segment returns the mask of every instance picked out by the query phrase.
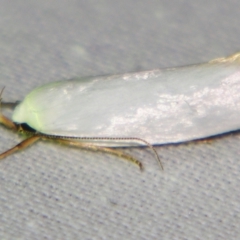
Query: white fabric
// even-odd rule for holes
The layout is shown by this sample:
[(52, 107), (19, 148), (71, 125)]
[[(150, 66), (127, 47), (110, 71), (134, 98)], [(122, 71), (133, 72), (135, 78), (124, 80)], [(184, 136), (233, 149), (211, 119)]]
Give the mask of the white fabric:
[[(239, 220), (240, 149), (240, 134), (233, 134), (212, 141), (157, 147), (158, 152), (164, 165), (164, 171), (161, 171), (151, 151), (143, 148), (125, 149), (124, 151), (133, 155), (143, 162), (146, 171), (140, 172), (137, 167), (119, 158), (98, 152), (96, 153), (60, 146), (54, 143), (40, 142), (20, 153), (14, 154), (0, 162), (0, 239), (165, 239), (238, 239), (240, 234)], [(5, 101), (21, 100), (30, 90), (44, 83), (79, 76), (88, 76), (121, 73), (202, 62), (218, 57), (229, 55), (239, 50), (240, 29), (239, 24), (239, 14), (240, 2), (232, 0), (228, 1), (140, 1), (111, 1), (107, 0), (95, 1), (31, 1), (1, 0), (0, 17), (0, 87), (5, 86), (3, 97)], [(21, 141), (22, 137), (0, 127), (0, 151), (2, 152)]]

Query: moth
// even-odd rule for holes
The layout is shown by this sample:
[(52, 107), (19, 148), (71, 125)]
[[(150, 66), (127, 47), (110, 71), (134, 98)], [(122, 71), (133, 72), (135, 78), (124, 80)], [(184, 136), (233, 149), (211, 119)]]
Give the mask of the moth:
[(11, 129), (25, 133), (30, 136), (14, 147), (1, 154), (0, 158), (4, 158), (11, 154), (32, 144), (40, 139), (55, 140), (61, 143), (96, 151), (101, 150), (124, 158), (136, 164), (142, 169), (142, 163), (135, 158), (118, 150), (117, 147), (149, 146), (153, 150), (161, 167), (163, 166), (153, 145), (184, 142), (204, 138), (240, 129), (240, 52), (228, 57), (218, 58), (206, 63), (174, 68), (158, 69), (148, 71), (106, 76), (77, 78), (49, 83), (34, 89), (15, 107), (11, 120), (0, 113), (0, 123)]

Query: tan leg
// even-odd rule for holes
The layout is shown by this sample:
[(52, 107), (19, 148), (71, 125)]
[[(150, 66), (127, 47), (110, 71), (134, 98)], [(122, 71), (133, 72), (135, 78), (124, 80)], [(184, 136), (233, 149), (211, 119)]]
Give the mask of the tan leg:
[(109, 153), (117, 156), (121, 158), (124, 158), (129, 161), (139, 166), (140, 170), (144, 170), (143, 169), (142, 163), (135, 158), (130, 155), (129, 155), (117, 150), (109, 148), (106, 148), (87, 143), (79, 142), (71, 140), (65, 139), (53, 138), (40, 135), (35, 135), (26, 139), (12, 148), (0, 154), (0, 159), (2, 159), (9, 156), (17, 151), (22, 150), (31, 145), (40, 139), (49, 140), (54, 140), (66, 145), (77, 147), (94, 151), (99, 151)]
[[(124, 153), (120, 151), (110, 148), (108, 148), (97, 146), (93, 144), (76, 141), (69, 139), (65, 139), (57, 138), (53, 140), (55, 140), (63, 144), (67, 145), (81, 148), (86, 149), (93, 151), (99, 151), (108, 153), (125, 159), (139, 166), (139, 167), (142, 172), (143, 168), (142, 163), (135, 158), (130, 155)], [(42, 138), (47, 140), (52, 139), (51, 137), (42, 137)]]
[(17, 130), (16, 124), (14, 124), (11, 120), (6, 117), (1, 113), (1, 109), (3, 105), (2, 100), (2, 95), (5, 87), (4, 86), (0, 92), (0, 124), (2, 124), (7, 127), (13, 130)]
[(1, 102), (1, 107), (4, 108), (14, 109), (19, 103), (19, 101), (15, 101), (17, 102)]
[(70, 139), (78, 139), (83, 141), (85, 140), (89, 141), (90, 140), (107, 140), (112, 141), (110, 140), (117, 141), (127, 141), (140, 142), (145, 144), (152, 150), (156, 157), (156, 159), (158, 162), (158, 163), (162, 170), (164, 170), (163, 166), (156, 150), (150, 143), (145, 140), (140, 138), (130, 137), (126, 138), (122, 137), (75, 137)]
[(27, 147), (31, 145), (37, 141), (42, 137), (38, 135), (33, 135), (35, 136), (32, 136), (26, 139), (12, 148), (0, 154), (0, 159), (2, 159), (12, 154), (17, 151), (22, 150)]
[(0, 113), (0, 123), (4, 125), (4, 126), (13, 130), (17, 130), (17, 127), (15, 123), (14, 123), (9, 119)]

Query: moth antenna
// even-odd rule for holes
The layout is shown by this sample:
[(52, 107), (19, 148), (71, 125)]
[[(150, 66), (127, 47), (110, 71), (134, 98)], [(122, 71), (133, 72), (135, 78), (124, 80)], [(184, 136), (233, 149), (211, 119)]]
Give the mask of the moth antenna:
[(55, 139), (55, 137), (58, 138), (58, 137), (64, 139), (64, 138), (69, 139), (89, 140), (109, 140), (122, 141), (126, 141), (128, 140), (137, 142), (141, 142), (145, 144), (152, 150), (161, 169), (164, 170), (162, 163), (156, 150), (153, 146), (153, 145), (148, 142), (145, 140), (140, 138), (136, 138), (132, 137), (132, 138), (110, 137), (75, 137), (53, 136)]

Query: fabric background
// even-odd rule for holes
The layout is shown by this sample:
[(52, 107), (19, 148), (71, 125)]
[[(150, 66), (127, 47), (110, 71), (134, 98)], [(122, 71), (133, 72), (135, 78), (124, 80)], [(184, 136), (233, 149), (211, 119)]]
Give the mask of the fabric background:
[[(239, 198), (240, 170), (239, 154), (240, 134), (232, 134), (206, 143), (193, 143), (170, 146), (161, 146), (156, 148), (162, 160), (165, 170), (161, 171), (150, 150), (141, 148), (125, 149), (124, 151), (133, 155), (143, 162), (145, 170), (142, 174), (137, 167), (116, 157), (98, 152), (96, 153), (60, 146), (54, 143), (40, 142), (20, 153), (15, 154), (0, 162), (0, 239), (234, 239), (238, 239), (240, 234)], [(232, 54), (240, 49), (240, 35), (239, 18), (240, 1), (234, 0), (171, 1), (143, 0), (136, 1), (130, 0), (115, 1), (105, 0), (34, 1), (0, 0), (0, 87), (5, 86), (3, 97), (5, 101), (21, 100), (30, 90), (44, 83), (80, 76), (88, 76), (121, 73), (197, 63)], [(1, 152), (21, 141), (22, 137), (0, 127), (0, 148)]]

